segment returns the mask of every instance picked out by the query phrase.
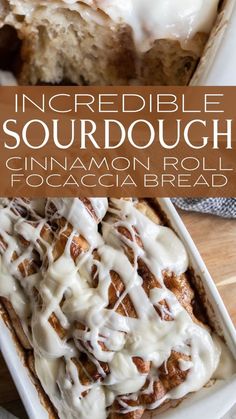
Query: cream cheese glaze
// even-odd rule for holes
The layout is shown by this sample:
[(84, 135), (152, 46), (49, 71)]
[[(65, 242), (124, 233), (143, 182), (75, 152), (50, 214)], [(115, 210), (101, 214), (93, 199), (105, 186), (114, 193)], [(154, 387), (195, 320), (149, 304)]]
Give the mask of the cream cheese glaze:
[[(172, 292), (166, 286), (163, 279), (163, 272), (168, 270), (177, 275), (184, 273), (188, 267), (188, 255), (182, 243), (171, 229), (154, 223), (137, 209), (135, 201), (129, 200), (99, 198), (90, 200), (90, 205), (79, 199), (49, 199), (45, 202), (3, 201), (0, 211), (0, 236), (2, 240), (0, 266), (0, 294), (11, 302), (23, 325), (24, 330), (34, 349), (36, 372), (43, 387), (58, 411), (60, 418), (105, 419), (114, 400), (118, 400), (125, 414), (135, 410), (126, 400), (129, 393), (129, 400), (136, 400), (148, 379), (149, 385), (144, 392), (152, 392), (153, 384), (158, 378), (158, 368), (167, 362), (173, 350), (189, 357), (180, 361), (180, 370), (187, 372), (185, 380), (146, 407), (154, 409), (169, 399), (179, 399), (191, 392), (200, 390), (215, 374), (223, 378), (229, 376), (235, 367), (221, 340), (206, 327), (194, 321)], [(43, 227), (58, 219), (65, 220), (73, 227), (62, 254), (55, 259), (52, 243), (42, 236)], [(99, 378), (85, 384), (81, 382), (74, 359), (78, 359), (82, 350), (97, 368)], [(149, 270), (159, 281), (161, 287), (151, 289), (149, 297), (142, 286), (143, 281), (138, 272), (138, 259), (143, 260)], [(109, 309), (109, 291), (112, 270), (121, 277), (126, 290), (121, 295), (117, 294), (117, 303)], [(38, 251), (42, 264), (41, 268), (25, 276), (19, 271), (19, 262), (32, 259), (33, 248)], [(75, 260), (71, 255), (71, 246), (75, 238), (81, 235), (89, 244), (89, 249), (80, 253)], [(128, 294), (137, 315), (133, 317), (122, 315), (116, 310)], [(149, 371), (141, 373), (133, 361), (134, 357), (138, 357), (152, 365)], [(61, 338), (49, 320), (53, 313), (66, 332)], [(93, 286), (91, 272), (95, 265), (99, 279), (97, 287)], [(132, 262), (126, 255), (124, 245), (129, 246), (134, 256)], [(124, 227), (128, 230), (132, 239), (121, 236), (120, 229)], [(162, 320), (166, 310), (171, 314), (172, 321)], [(42, 304), (36, 304), (35, 289), (42, 300)], [(22, 246), (19, 235), (27, 240), (28, 246)], [(222, 357), (220, 353), (224, 354), (226, 369), (221, 367)], [(135, 238), (137, 233), (144, 246), (139, 246)], [(109, 372), (103, 370), (102, 363), (107, 363)], [(160, 303), (164, 300), (168, 303), (168, 310)], [(82, 329), (76, 326), (78, 322), (86, 326)], [(16, 260), (12, 260), (14, 252), (19, 256)], [(55, 233), (55, 243), (61, 237)], [(41, 216), (44, 205), (46, 217)], [(26, 218), (22, 207), (29, 212)], [(67, 228), (62, 223), (62, 232)], [(98, 256), (94, 257), (95, 248)], [(104, 351), (101, 342), (106, 346)]]

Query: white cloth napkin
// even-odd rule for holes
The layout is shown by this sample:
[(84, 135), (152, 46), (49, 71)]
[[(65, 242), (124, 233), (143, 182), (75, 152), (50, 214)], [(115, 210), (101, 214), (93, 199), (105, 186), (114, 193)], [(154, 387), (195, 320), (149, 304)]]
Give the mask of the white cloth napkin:
[(180, 208), (184, 210), (191, 211), (214, 214), (226, 218), (236, 218), (236, 198), (178, 198), (172, 198), (173, 202)]

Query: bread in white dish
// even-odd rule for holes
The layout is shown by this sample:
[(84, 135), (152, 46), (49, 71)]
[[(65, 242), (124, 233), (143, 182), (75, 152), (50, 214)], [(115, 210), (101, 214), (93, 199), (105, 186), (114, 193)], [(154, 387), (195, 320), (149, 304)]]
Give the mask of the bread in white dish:
[(16, 29), (21, 43), (21, 54), (22, 64), (19, 73), (19, 83), (24, 84), (37, 84), (41, 83), (58, 84), (63, 82), (75, 84), (102, 85), (186, 85), (189, 81), (203, 50), (216, 17), (219, 0), (80, 0), (0, 0), (0, 26), (9, 25)]

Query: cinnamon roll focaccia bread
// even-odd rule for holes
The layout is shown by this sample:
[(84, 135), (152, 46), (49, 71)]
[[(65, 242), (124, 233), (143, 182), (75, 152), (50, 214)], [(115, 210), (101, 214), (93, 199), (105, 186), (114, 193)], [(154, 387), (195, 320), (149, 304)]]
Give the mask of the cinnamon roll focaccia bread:
[(69, 82), (74, 84), (105, 85), (127, 85), (131, 84), (150, 85), (186, 85), (189, 81), (203, 50), (205, 44), (216, 17), (219, 0), (56, 0), (0, 0), (0, 26), (15, 28), (21, 43), (21, 63), (18, 67), (20, 84), (54, 83)]
[[(29, 200), (25, 199), (2, 200), (0, 212), (0, 293), (4, 319), (13, 328), (17, 341), (24, 353), (24, 358), (51, 418), (74, 419), (139, 419), (145, 412), (168, 406), (179, 401), (188, 394), (199, 390), (212, 379), (222, 378), (219, 367), (222, 356), (227, 354), (226, 348), (207, 323), (204, 311), (192, 284), (187, 253), (183, 245), (172, 229), (166, 226), (164, 218), (156, 206), (145, 200), (93, 198), (89, 199), (68, 199)], [(234, 364), (228, 354), (226, 372), (231, 373)]]

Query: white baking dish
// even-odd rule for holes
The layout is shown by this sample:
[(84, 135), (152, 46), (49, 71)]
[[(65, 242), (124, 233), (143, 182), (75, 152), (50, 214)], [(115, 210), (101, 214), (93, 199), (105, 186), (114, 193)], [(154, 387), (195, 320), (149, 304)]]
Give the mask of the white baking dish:
[[(210, 310), (210, 317), (219, 332), (223, 336), (236, 361), (236, 331), (216, 287), (214, 282), (209, 273), (191, 237), (174, 207), (169, 199), (158, 199), (158, 201), (170, 221), (172, 226), (184, 244), (189, 255), (190, 265), (194, 270), (195, 276), (200, 278), (202, 284), (207, 298), (208, 308), (213, 307)], [(158, 414), (158, 419), (184, 419), (188, 418), (195, 419), (203, 418), (212, 419), (221, 419), (230, 409), (236, 402), (236, 374), (230, 380), (219, 382), (207, 389), (204, 389), (190, 396), (177, 407), (163, 414)]]
[(219, 86), (236, 85), (236, 56), (235, 52), (236, 44), (236, 0), (225, 0), (225, 5), (221, 17), (212, 34), (206, 46), (204, 54), (196, 71), (191, 81), (191, 85), (210, 86)]
[[(185, 245), (190, 257), (190, 265), (194, 270), (197, 277), (199, 276), (204, 287), (207, 298), (214, 311), (214, 322), (225, 339), (236, 360), (236, 333), (232, 323), (211, 277), (189, 234), (169, 198), (157, 199), (160, 206), (167, 216), (172, 226), (182, 240)], [(206, 410), (208, 419), (221, 419), (228, 410), (233, 406), (236, 401), (236, 375), (228, 380), (219, 382), (208, 389), (204, 389), (197, 393), (190, 396), (177, 407), (162, 414), (158, 413), (158, 419), (185, 419), (191, 417), (191, 419), (199, 419), (199, 416), (205, 417)], [(1, 319), (0, 322), (0, 345), (2, 352), (16, 385), (30, 419), (47, 419), (48, 415), (39, 400), (38, 394), (30, 378), (26, 367), (24, 367), (16, 350), (11, 334)], [(147, 413), (144, 417), (150, 417)], [(151, 416), (154, 419), (155, 415)]]

